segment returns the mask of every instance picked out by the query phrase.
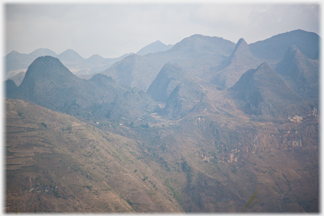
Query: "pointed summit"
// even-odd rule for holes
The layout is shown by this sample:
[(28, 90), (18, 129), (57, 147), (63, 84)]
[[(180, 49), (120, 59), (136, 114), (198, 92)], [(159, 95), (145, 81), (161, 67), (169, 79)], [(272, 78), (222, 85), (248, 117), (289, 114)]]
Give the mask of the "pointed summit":
[[(301, 61), (306, 61), (304, 60), (308, 59), (293, 43), (287, 50), (285, 53), (284, 57), (283, 57), (282, 61), (296, 61), (294, 62)], [(278, 64), (280, 64), (279, 62)]]
[(165, 106), (162, 111), (161, 114), (169, 118), (176, 119), (181, 116), (182, 117), (190, 112), (191, 109), (196, 105), (200, 103), (205, 99), (205, 95), (203, 92), (201, 87), (195, 79), (187, 70), (183, 69), (180, 65), (171, 63), (166, 63), (154, 80), (148, 89), (147, 93), (154, 101), (165, 103)]
[(248, 46), (245, 40), (242, 37), (237, 43), (231, 55), (221, 63), (221, 67), (217, 68), (214, 76), (211, 80), (212, 84), (218, 85), (224, 88), (229, 88), (233, 86), (248, 69), (254, 69), (262, 62), (254, 56), (250, 51)]
[(30, 56), (26, 54), (20, 53), (14, 50), (13, 50), (5, 56), (5, 68), (6, 72), (22, 69), (26, 69), (34, 59)]
[(264, 61), (257, 69), (252, 69), (243, 74), (237, 83), (231, 88), (229, 90), (234, 97), (239, 100), (244, 102), (245, 104), (241, 109), (248, 114), (253, 115), (261, 115), (265, 117), (281, 117), (286, 118), (290, 115), (295, 113), (296, 114), (301, 111), (302, 106), (298, 105), (302, 99), (291, 90), (282, 78)]
[(155, 53), (163, 51), (165, 51), (172, 48), (174, 46), (172, 45), (167, 45), (158, 40), (159, 41), (156, 41), (144, 47), (135, 54), (141, 55), (145, 55), (151, 53)]
[(286, 82), (296, 93), (303, 97), (310, 98), (317, 98), (319, 94), (319, 76), (318, 61), (315, 61), (308, 58), (294, 45), (291, 45), (287, 50), (282, 60), (276, 65), (275, 70)]
[(232, 54), (232, 55), (236, 55), (236, 54), (241, 52), (246, 53), (248, 51), (250, 53), (248, 46), (248, 45), (244, 39), (242, 38), (240, 38), (236, 45)]
[(87, 63), (94, 64), (100, 64), (104, 62), (105, 60), (106, 59), (101, 56), (97, 54), (95, 54), (93, 55), (87, 59), (86, 60)]
[(31, 55), (31, 57), (36, 59), (37, 57), (44, 56), (50, 56), (57, 57), (57, 54), (53, 51), (49, 49), (45, 48), (41, 48), (39, 49), (38, 49), (28, 54), (30, 57)]
[(80, 62), (84, 60), (77, 52), (71, 49), (69, 49), (67, 50), (62, 53), (58, 55), (58, 58), (61, 60), (59, 61), (72, 62)]
[(177, 64), (168, 63), (163, 66), (163, 67), (150, 86), (147, 91), (147, 93), (153, 100), (161, 102), (166, 102), (171, 93), (176, 87), (178, 85), (191, 77), (191, 75), (179, 65)]
[(259, 74), (257, 75), (262, 74), (268, 73), (271, 74), (275, 74), (275, 73), (272, 68), (271, 68), (267, 62), (264, 62), (260, 65), (259, 66), (256, 71), (255, 74)]

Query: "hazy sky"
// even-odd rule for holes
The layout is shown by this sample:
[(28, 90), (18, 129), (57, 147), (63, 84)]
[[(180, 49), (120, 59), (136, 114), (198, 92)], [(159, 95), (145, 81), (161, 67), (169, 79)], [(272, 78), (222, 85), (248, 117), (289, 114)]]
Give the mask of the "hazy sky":
[(79, 53), (82, 57), (87, 58), (94, 54), (98, 54), (104, 57), (117, 57), (130, 52), (135, 53), (145, 46), (157, 40), (167, 44), (174, 44), (191, 35), (198, 34), (222, 37), (236, 43), (240, 38), (244, 38), (248, 43), (266, 39), (274, 35), (297, 29), (302, 29), (320, 34), (319, 26), (320, 4), (300, 4), (295, 3), (277, 4), (239, 4), (235, 3), (227, 4), (215, 4), (211, 2), (206, 2), (202, 4), (194, 3), (161, 4), (156, 3), (152, 4), (144, 3), (104, 4), (100, 1), (100, 4), (19, 4), (8, 3), (4, 4), (5, 16), (5, 54), (13, 50), (23, 53), (29, 53), (39, 48), (48, 48), (59, 54), (67, 49), (72, 49)]

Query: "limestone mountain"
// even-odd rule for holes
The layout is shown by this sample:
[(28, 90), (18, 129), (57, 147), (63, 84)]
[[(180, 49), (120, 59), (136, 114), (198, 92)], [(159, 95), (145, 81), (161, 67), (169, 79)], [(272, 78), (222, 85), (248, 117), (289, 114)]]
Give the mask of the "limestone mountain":
[(134, 79), (138, 80), (139, 85), (143, 84), (146, 80), (147, 77), (142, 75), (140, 72), (134, 72), (141, 68), (146, 66), (141, 66), (142, 62), (141, 57), (135, 54), (133, 54), (126, 57), (120, 61), (111, 66), (109, 69), (102, 73), (108, 76), (110, 76), (120, 84), (118, 85), (124, 86), (122, 87), (130, 86), (134, 86), (132, 83)]
[(244, 73), (250, 69), (256, 69), (262, 62), (258, 59), (251, 53), (247, 44), (242, 37), (237, 43), (235, 48), (232, 54), (221, 63), (218, 67), (214, 69), (216, 75), (211, 78), (211, 83), (218, 85), (224, 88), (229, 88), (233, 86), (239, 79), (242, 75)]
[(206, 103), (207, 98), (201, 87), (196, 83), (192, 82), (194, 83), (193, 85), (188, 82), (181, 82), (181, 83), (177, 85), (171, 93), (167, 101), (165, 106), (161, 112), (164, 117), (172, 119), (177, 119), (181, 118), (185, 116), (186, 116), (195, 106), (197, 110), (198, 105), (202, 103)]
[(93, 64), (99, 64), (103, 63), (106, 59), (101, 56), (97, 54), (95, 54), (91, 56), (87, 59), (86, 60), (88, 63)]
[(65, 51), (58, 55), (58, 59), (60, 59), (60, 61), (69, 62), (77, 62), (79, 63), (83, 61), (85, 59), (78, 54), (78, 53), (71, 49), (69, 49)]
[(192, 108), (204, 99), (204, 94), (202, 89), (192, 75), (187, 71), (177, 64), (167, 63), (161, 70), (150, 86), (147, 93), (151, 98), (158, 102), (164, 103), (166, 104), (163, 110), (161, 111), (163, 115), (173, 119), (185, 116)]
[(233, 50), (234, 46), (235, 46), (233, 42), (227, 40), (220, 37), (213, 37), (196, 34), (189, 37), (185, 38), (178, 43), (174, 45), (173, 49), (172, 47), (172, 52), (176, 52), (187, 53), (188, 56), (197, 57), (201, 55), (206, 56), (204, 57), (211, 55), (209, 54), (215, 55), (222, 56), (227, 54)]
[[(92, 116), (112, 118), (118, 118), (122, 116), (129, 118), (133, 118), (144, 115), (147, 112), (151, 112), (158, 106), (145, 94), (133, 89), (128, 90), (121, 87), (103, 75), (99, 75), (90, 80), (82, 80), (69, 71), (59, 60), (53, 57), (47, 56), (37, 58), (29, 67), (23, 81), (16, 91), (9, 95), (10, 98), (14, 98), (27, 100), (53, 110), (62, 112), (77, 116), (79, 115), (84, 117), (88, 116)], [(137, 104), (129, 105), (133, 100), (137, 100)], [(104, 84), (98, 85), (98, 80)]]
[(219, 64), (223, 60), (224, 56), (230, 55), (234, 48), (235, 44), (222, 38), (199, 35), (194, 35), (184, 39), (176, 44), (170, 49), (166, 51), (143, 56), (135, 55), (136, 54), (129, 56), (121, 61), (116, 63), (108, 69), (102, 73), (113, 78), (122, 86), (127, 86), (136, 87), (142, 90), (147, 91), (148, 88), (162, 68), (167, 63), (177, 63), (191, 74), (200, 78), (204, 78), (204, 71)]
[(159, 41), (156, 41), (146, 46), (139, 50), (136, 54), (139, 55), (145, 55), (147, 54), (160, 52), (165, 51), (172, 48), (174, 46), (172, 45), (167, 45), (158, 40)]
[(69, 70), (76, 74), (81, 75), (88, 75), (98, 73), (104, 71), (116, 62), (127, 56), (129, 54), (126, 54), (116, 58), (104, 58), (96, 54), (87, 59), (85, 59), (73, 50), (69, 49), (65, 51), (58, 55), (50, 49), (40, 48), (28, 54), (23, 54), (16, 51), (12, 51), (4, 57), (6, 76), (7, 79), (12, 77), (16, 75), (21, 72), (25, 72), (30, 64), (37, 58), (43, 56), (50, 56), (54, 57), (59, 58), (62, 63), (69, 68)]
[(315, 33), (305, 31), (301, 30), (295, 30), (285, 33), (279, 34), (265, 40), (256, 42), (249, 45), (251, 52), (259, 59), (267, 61), (269, 64), (274, 65), (278, 63), (284, 56), (286, 51), (291, 45), (295, 45), (304, 55), (311, 59), (319, 59), (319, 44), (320, 40), (319, 36)]
[(51, 50), (50, 49), (40, 48), (28, 54), (23, 54), (16, 51), (13, 51), (6, 55), (4, 58), (6, 74), (6, 78), (10, 78), (16, 75), (21, 72), (26, 72), (26, 70), (31, 63), (38, 57), (48, 55), (55, 57), (57, 57), (57, 54)]
[(318, 61), (309, 59), (293, 44), (287, 51), (283, 59), (276, 65), (275, 70), (285, 81), (290, 87), (294, 91), (301, 96), (307, 98), (318, 98), (319, 94), (319, 72)]
[(305, 107), (302, 106), (302, 98), (292, 91), (282, 78), (265, 62), (256, 69), (252, 69), (243, 74), (240, 79), (230, 90), (234, 97), (244, 102), (243, 110), (250, 115), (259, 115), (268, 117), (285, 118), (296, 115), (303, 115), (300, 113), (305, 113)]
[(23, 80), (25, 76), (25, 72), (21, 72), (16, 75), (10, 78), (10, 79), (14, 81), (17, 86), (19, 86)]
[(172, 91), (181, 83), (190, 82), (190, 84), (193, 84), (193, 79), (191, 75), (184, 69), (179, 65), (177, 64), (168, 63), (163, 66), (163, 67), (150, 86), (147, 91), (147, 93), (150, 97), (156, 101), (165, 103), (171, 94)]
[(6, 80), (5, 83), (5, 88), (6, 86), (5, 91), (5, 93), (6, 97), (12, 93), (12, 92), (16, 91), (18, 87), (17, 86), (15, 82), (13, 80), (9, 79), (10, 80)]
[[(22, 71), (16, 71), (18, 70), (25, 69), (31, 64), (34, 59), (30, 56), (29, 55), (20, 53), (16, 51), (13, 51), (11, 52), (5, 56), (5, 69), (7, 74), (6, 74), (7, 78), (9, 78), (21, 72)], [(12, 76), (7, 76), (8, 75), (10, 71), (16, 72), (11, 75)]]
[(49, 49), (45, 48), (42, 48), (38, 49), (28, 54), (30, 56), (35, 59), (41, 56), (48, 56), (57, 57), (57, 54), (53, 51)]

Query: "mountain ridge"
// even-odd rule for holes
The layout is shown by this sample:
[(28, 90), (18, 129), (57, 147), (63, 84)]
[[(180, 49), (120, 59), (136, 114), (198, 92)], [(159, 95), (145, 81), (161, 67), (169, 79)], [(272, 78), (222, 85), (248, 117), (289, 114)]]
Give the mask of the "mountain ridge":
[(177, 43), (170, 49), (163, 52), (153, 53), (149, 55), (141, 56), (136, 55), (136, 65), (129, 59), (124, 59), (116, 63), (112, 66), (102, 73), (112, 77), (122, 86), (128, 85), (146, 91), (164, 65), (169, 62), (178, 64), (182, 67), (187, 70), (193, 75), (199, 78), (204, 75), (203, 71), (209, 70), (208, 65), (214, 65), (222, 61), (225, 55), (230, 55), (230, 54), (234, 48), (234, 43), (219, 37), (212, 37), (200, 35), (195, 35), (184, 39)]
[(231, 55), (222, 62), (219, 67), (213, 69), (213, 73), (217, 74), (212, 77), (210, 83), (221, 86), (223, 88), (228, 88), (232, 87), (247, 70), (255, 68), (261, 64), (261, 61), (254, 56), (251, 52), (247, 44), (242, 37), (237, 43)]
[[(69, 71), (57, 58), (47, 56), (38, 58), (29, 66), (25, 77), (21, 84), (16, 91), (11, 93), (8, 97), (27, 100), (53, 110), (62, 112), (76, 116), (80, 115), (84, 117), (88, 116), (88, 112), (95, 116), (108, 118), (118, 118), (119, 115), (129, 118), (135, 118), (135, 115), (143, 115), (148, 111), (153, 111), (157, 106), (149, 97), (134, 89), (128, 90), (121, 87), (116, 83), (110, 82), (105, 83), (109, 85), (97, 85), (94, 78), (90, 80), (82, 80)], [(127, 105), (134, 100), (138, 101), (133, 106)], [(105, 79), (101, 78), (102, 81), (109, 80), (109, 78)]]
[(302, 30), (298, 29), (299, 30), (295, 30), (273, 36), (267, 39), (250, 44), (249, 45), (251, 52), (257, 57), (268, 62), (270, 65), (274, 65), (278, 63), (283, 57), (287, 49), (293, 44), (299, 48), (308, 58), (313, 59), (318, 59), (319, 53), (319, 47), (320, 37), (315, 33)]
[(319, 92), (319, 83), (318, 62), (310, 59), (305, 56), (295, 45), (291, 45), (287, 50), (282, 60), (276, 65), (275, 70), (288, 84), (295, 92), (305, 98), (318, 98)]
[(136, 54), (139, 55), (146, 55), (152, 53), (160, 52), (165, 51), (172, 48), (174, 46), (172, 45), (167, 45), (158, 40), (140, 49)]
[(243, 108), (245, 112), (251, 115), (257, 115), (269, 117), (283, 118), (287, 118), (290, 116), (299, 115), (309, 108), (303, 105), (303, 101), (301, 97), (291, 90), (284, 80), (265, 62), (256, 69), (252, 69), (243, 74), (240, 79), (230, 90), (234, 97), (246, 103)]

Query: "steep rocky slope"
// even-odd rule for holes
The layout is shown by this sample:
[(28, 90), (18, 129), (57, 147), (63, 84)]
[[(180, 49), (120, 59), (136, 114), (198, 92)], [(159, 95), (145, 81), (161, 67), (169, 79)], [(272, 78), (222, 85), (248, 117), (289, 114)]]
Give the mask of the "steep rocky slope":
[(217, 74), (212, 77), (210, 83), (218, 85), (224, 88), (228, 88), (233, 86), (239, 79), (242, 75), (244, 73), (250, 69), (256, 69), (262, 62), (258, 59), (251, 53), (247, 44), (242, 37), (237, 43), (235, 48), (232, 54), (221, 63), (218, 67), (214, 68), (212, 73)]
[(69, 49), (65, 51), (58, 55), (53, 51), (48, 49), (40, 48), (28, 54), (23, 54), (16, 51), (12, 51), (4, 57), (6, 76), (6, 78), (10, 78), (21, 72), (25, 72), (30, 64), (37, 58), (43, 56), (50, 56), (54, 57), (59, 58), (61, 62), (73, 72), (79, 75), (88, 75), (98, 73), (104, 71), (116, 62), (127, 56), (127, 54), (116, 58), (104, 58), (98, 55), (94, 55), (86, 59), (83, 58), (77, 53), (73, 50)]
[(234, 48), (235, 44), (222, 38), (216, 37), (211, 37), (200, 35), (194, 35), (184, 39), (175, 45), (169, 50), (161, 52), (150, 54), (144, 56), (134, 55), (129, 56), (121, 61), (116, 63), (108, 69), (101, 73), (112, 77), (122, 86), (127, 86), (136, 87), (145, 91), (146, 91), (162, 68), (167, 63), (176, 63), (188, 71), (192, 75), (200, 78), (204, 78), (204, 72), (209, 71), (210, 67), (216, 66), (223, 60), (224, 56), (230, 55)]
[(187, 71), (177, 64), (167, 63), (161, 70), (148, 89), (147, 94), (154, 100), (165, 104), (164, 108), (161, 110), (161, 114), (165, 117), (174, 119), (176, 118), (180, 118), (188, 114), (193, 108), (195, 106), (197, 107), (199, 103), (207, 101), (207, 98), (202, 88), (192, 75)]
[(167, 45), (163, 43), (160, 41), (156, 41), (146, 46), (139, 50), (136, 54), (139, 55), (145, 55), (147, 54), (160, 52), (165, 51), (172, 48), (174, 46), (172, 45)]
[[(58, 111), (85, 118), (89, 118), (89, 116), (95, 116), (98, 118), (119, 118), (122, 116), (130, 119), (145, 115), (149, 112), (153, 112), (158, 106), (146, 94), (135, 89), (128, 90), (121, 87), (116, 83), (103, 75), (99, 75), (91, 80), (83, 80), (77, 77), (66, 68), (58, 59), (49, 56), (37, 58), (29, 67), (23, 81), (17, 90), (8, 95), (9, 98), (14, 98), (27, 100), (53, 110)], [(98, 79), (107, 85), (98, 85)], [(135, 101), (137, 103), (131, 103)]]
[(65, 213), (70, 212), (88, 213), (93, 212), (101, 213), (134, 212), (162, 212), (175, 213), (181, 211), (179, 204), (169, 195), (172, 191), (163, 184), (150, 165), (141, 158), (141, 151), (136, 145), (136, 141), (108, 132), (104, 132), (77, 119), (68, 115), (52, 111), (29, 102), (18, 100), (6, 99), (6, 212), (61, 212)]
[(319, 72), (318, 61), (309, 59), (293, 44), (287, 51), (283, 59), (276, 65), (275, 70), (285, 81), (290, 87), (294, 91), (301, 96), (305, 98), (318, 98), (319, 94)]
[(308, 58), (313, 59), (319, 59), (319, 49), (320, 37), (315, 33), (305, 31), (301, 30), (292, 31), (276, 35), (270, 38), (250, 44), (249, 45), (250, 50), (254, 55), (260, 59), (268, 62), (271, 66), (277, 64), (283, 57), (288, 48), (292, 45), (294, 45), (304, 53)]
[(6, 89), (5, 87), (5, 93), (6, 97), (12, 93), (12, 92), (16, 91), (18, 87), (17, 86), (13, 80), (9, 79), (10, 80), (6, 80), (5, 85)]
[(307, 104), (303, 104), (302, 98), (292, 91), (280, 76), (265, 62), (256, 69), (247, 71), (241, 78), (230, 90), (234, 98), (236, 98), (243, 102), (242, 108), (248, 115), (260, 115), (268, 117), (285, 118), (291, 117), (295, 115), (301, 115), (307, 112), (313, 108), (307, 106)]

